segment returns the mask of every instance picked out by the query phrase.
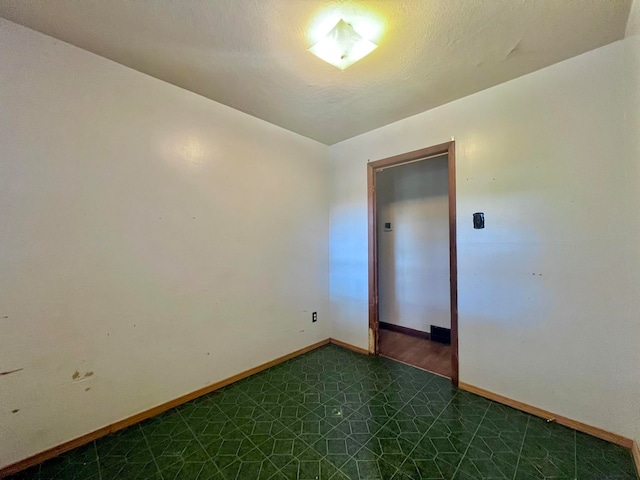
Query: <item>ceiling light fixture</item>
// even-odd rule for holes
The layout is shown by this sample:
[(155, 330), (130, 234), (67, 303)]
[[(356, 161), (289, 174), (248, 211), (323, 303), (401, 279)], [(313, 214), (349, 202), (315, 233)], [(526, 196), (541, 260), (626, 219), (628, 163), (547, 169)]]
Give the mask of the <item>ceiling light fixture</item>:
[(326, 36), (311, 47), (309, 51), (323, 60), (340, 69), (344, 70), (376, 49), (377, 45), (365, 38), (355, 31), (352, 25), (341, 19)]

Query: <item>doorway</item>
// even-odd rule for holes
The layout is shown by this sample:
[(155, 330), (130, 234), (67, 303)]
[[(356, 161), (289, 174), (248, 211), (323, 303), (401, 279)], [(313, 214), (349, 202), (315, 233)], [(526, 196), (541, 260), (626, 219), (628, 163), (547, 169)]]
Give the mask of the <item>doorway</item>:
[[(458, 347), (455, 174), (455, 141), (446, 143), (373, 162), (367, 164), (369, 229), (369, 351), (373, 354), (381, 354), (450, 377), (454, 385), (458, 385)], [(410, 250), (423, 243), (425, 239), (433, 241), (431, 251)], [(397, 203), (391, 202), (394, 188), (406, 189)], [(450, 336), (450, 347), (435, 342), (441, 335)], [(430, 226), (419, 220), (426, 212), (432, 214)], [(431, 191), (428, 197), (420, 200), (420, 192)]]

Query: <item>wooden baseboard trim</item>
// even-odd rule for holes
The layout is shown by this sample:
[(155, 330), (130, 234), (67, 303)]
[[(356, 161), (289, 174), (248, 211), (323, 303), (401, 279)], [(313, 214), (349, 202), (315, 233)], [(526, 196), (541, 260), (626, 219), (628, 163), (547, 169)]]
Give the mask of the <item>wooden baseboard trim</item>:
[(369, 355), (369, 351), (365, 349), (358, 347), (348, 343), (337, 340), (338, 339), (331, 338), (330, 343), (341, 347), (347, 349), (351, 350), (357, 353), (359, 353), (365, 355)]
[(562, 425), (587, 434), (627, 448), (632, 449), (634, 442), (633, 440), (611, 432), (559, 415), (521, 402), (460, 381), (459, 388), (469, 392), (539, 417), (556, 422)]
[(638, 476), (640, 479), (640, 449), (638, 443), (634, 440), (631, 448), (634, 461), (637, 471)]
[(410, 336), (425, 339), (430, 341), (430, 333), (421, 331), (414, 329), (398, 325), (388, 323), (384, 322), (379, 322), (380, 329), (383, 329), (400, 333)]
[(158, 415), (170, 409), (226, 386), (288, 360), (333, 342), (331, 339), (326, 339), (270, 361), (182, 396), (109, 425), (44, 451), (0, 469), (0, 479), (9, 475), (14, 474), (102, 437)]

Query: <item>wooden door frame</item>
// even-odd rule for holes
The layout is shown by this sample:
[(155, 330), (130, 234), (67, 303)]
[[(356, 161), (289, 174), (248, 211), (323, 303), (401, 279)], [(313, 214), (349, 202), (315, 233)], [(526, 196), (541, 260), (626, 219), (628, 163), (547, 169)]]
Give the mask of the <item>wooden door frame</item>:
[(376, 207), (376, 172), (384, 168), (393, 167), (418, 161), (424, 161), (447, 154), (448, 164), (449, 234), (450, 291), (452, 365), (452, 383), (457, 386), (459, 381), (458, 374), (458, 313), (457, 290), (457, 253), (456, 230), (456, 193), (455, 170), (455, 141), (452, 141), (399, 155), (368, 163), (367, 168), (368, 200), (368, 281), (369, 303), (369, 353), (377, 355), (379, 351), (379, 306), (378, 253)]

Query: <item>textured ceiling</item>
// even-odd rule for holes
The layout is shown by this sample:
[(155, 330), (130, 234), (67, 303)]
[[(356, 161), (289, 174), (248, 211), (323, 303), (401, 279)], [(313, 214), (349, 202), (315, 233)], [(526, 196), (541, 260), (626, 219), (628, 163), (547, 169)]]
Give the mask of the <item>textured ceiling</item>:
[[(1, 16), (321, 142), (331, 144), (437, 106), (623, 38), (632, 0), (367, 0), (360, 1), (300, 0), (55, 0), (0, 0)], [(382, 20), (385, 33), (373, 35), (380, 48), (343, 72), (325, 63), (307, 51), (318, 32), (309, 30), (333, 18), (343, 18), (354, 25), (369, 15)]]

